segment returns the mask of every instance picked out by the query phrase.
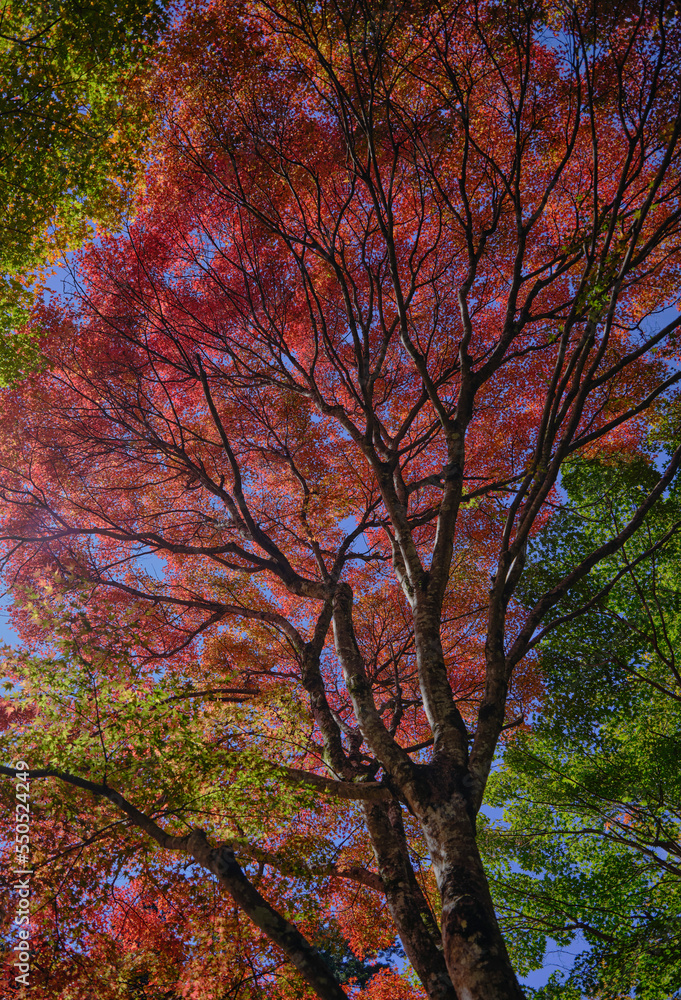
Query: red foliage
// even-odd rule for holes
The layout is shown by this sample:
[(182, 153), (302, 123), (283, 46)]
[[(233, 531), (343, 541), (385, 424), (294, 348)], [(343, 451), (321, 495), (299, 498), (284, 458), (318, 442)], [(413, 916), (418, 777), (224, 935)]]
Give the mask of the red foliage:
[[(393, 813), (385, 839), (364, 829), (359, 812), (323, 802), (301, 808), (285, 829), (261, 814), (259, 835), (239, 833), (242, 865), (265, 897), (314, 939), (332, 923), (361, 957), (390, 945), (400, 924), (393, 886), (406, 884), (426, 923), (437, 891), (447, 915), (442, 935), (450, 977), (470, 997), (517, 997), (511, 969), (482, 888), (479, 907), (509, 992), (490, 980), (477, 994), (455, 978), (468, 968), (456, 907), (475, 893), (457, 889), (445, 817), (456, 814), (466, 864), (475, 862), (474, 823), (498, 741), (519, 724), (541, 689), (532, 662), (533, 635), (573, 584), (568, 579), (533, 603), (516, 596), (527, 546), (561, 502), (560, 468), (571, 456), (645, 451), (650, 417), (679, 379), (674, 320), (660, 336), (651, 330), (655, 311), (675, 301), (679, 268), (679, 25), (657, 4), (636, 14), (528, 9), (483, 2), (400, 10), (399, 30), (384, 9), (305, 4), (216, 2), (183, 4), (144, 92), (155, 112), (155, 143), (145, 192), (126, 233), (102, 235), (78, 257), (79, 296), (69, 305), (53, 301), (36, 314), (49, 366), (6, 396), (0, 452), (6, 568), (17, 595), (15, 623), (29, 647), (45, 653), (59, 638), (87, 674), (126, 681), (150, 699), (161, 675), (193, 685), (175, 699), (209, 691), (201, 724), (207, 755), (219, 749), (230, 724), (274, 763), (354, 784), (378, 782), (411, 817), (404, 837)], [(176, 865), (160, 876), (128, 827), (110, 836), (129, 865), (119, 889), (101, 844), (70, 902), (72, 950), (45, 982), (64, 983), (80, 962), (85, 984), (102, 963), (122, 976), (169, 977), (180, 996), (296, 992), (300, 983), (269, 939)], [(129, 763), (100, 765), (162, 822), (239, 827), (212, 799), (198, 821), (185, 801), (170, 808), (149, 792), (151, 752), (132, 723), (116, 747)], [(43, 853), (72, 851), (112, 814), (90, 814), (74, 806), (78, 838), (45, 809)], [(380, 973), (367, 986), (366, 997), (414, 1000), (422, 994), (396, 973)], [(45, 881), (46, 915), (37, 932), (46, 949), (61, 937), (56, 889)], [(402, 838), (403, 881), (390, 882), (381, 852), (391, 837)], [(65, 711), (65, 740), (83, 735), (76, 695)], [(239, 767), (226, 767), (219, 780), (235, 783)], [(584, 49), (587, 32), (609, 42)], [(246, 702), (243, 716), (224, 707)]]

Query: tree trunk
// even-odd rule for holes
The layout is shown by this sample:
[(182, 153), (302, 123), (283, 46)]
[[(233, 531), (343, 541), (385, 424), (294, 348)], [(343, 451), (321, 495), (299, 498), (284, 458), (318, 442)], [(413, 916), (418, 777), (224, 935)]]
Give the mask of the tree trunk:
[(386, 805), (379, 803), (366, 803), (363, 808), (388, 906), (408, 958), (431, 1000), (458, 1000), (447, 969), (440, 931), (417, 881), (409, 857), (408, 846), (404, 832), (400, 805), (396, 801)]
[(433, 863), (442, 900), (442, 936), (445, 960), (458, 1000), (526, 1000), (518, 982), (497, 922), (485, 872), (480, 858), (475, 835), (474, 821), (470, 816), (464, 796), (454, 795), (447, 804), (439, 803), (420, 817)]

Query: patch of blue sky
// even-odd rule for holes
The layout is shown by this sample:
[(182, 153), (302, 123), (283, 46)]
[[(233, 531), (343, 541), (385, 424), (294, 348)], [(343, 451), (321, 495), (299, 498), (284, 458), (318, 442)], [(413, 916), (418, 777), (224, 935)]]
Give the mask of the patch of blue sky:
[(10, 609), (12, 602), (12, 598), (10, 592), (5, 592), (0, 599), (0, 642), (10, 646), (17, 646), (20, 642), (19, 637), (12, 625), (10, 613)]

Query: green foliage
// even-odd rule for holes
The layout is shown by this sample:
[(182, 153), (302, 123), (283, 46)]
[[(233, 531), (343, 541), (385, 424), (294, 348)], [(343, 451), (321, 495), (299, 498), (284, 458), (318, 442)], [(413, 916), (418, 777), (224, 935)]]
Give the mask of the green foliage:
[(33, 297), (42, 287), (48, 270), (61, 251), (77, 246), (89, 231), (93, 220), (112, 226), (120, 219), (131, 193), (143, 140), (143, 111), (125, 99), (125, 88), (131, 83), (145, 48), (163, 22), (163, 9), (158, 0), (98, 0), (89, 4), (78, 0), (11, 0), (3, 6), (0, 33), (0, 114), (3, 124), (0, 134), (0, 201), (5, 229), (0, 254), (0, 379), (4, 384), (35, 365), (38, 357), (30, 338), (17, 332), (26, 319)]
[[(581, 933), (589, 945), (566, 982), (558, 977), (536, 995), (542, 999), (587, 997), (605, 1000), (634, 996), (643, 1000), (664, 1000), (681, 995), (681, 585), (679, 572), (681, 501), (677, 482), (624, 551), (600, 564), (576, 590), (561, 616), (589, 604), (586, 615), (558, 622), (539, 647), (547, 697), (532, 732), (518, 738), (506, 752), (501, 770), (491, 780), (489, 802), (504, 807), (504, 823), (484, 825), (482, 841), (510, 944), (522, 971), (541, 967), (547, 937), (565, 946)], [(533, 544), (524, 596), (526, 600), (552, 584), (628, 519), (656, 472), (644, 459), (626, 463), (572, 462), (563, 480), (570, 502)]]
[(5, 661), (5, 670), (16, 682), (11, 701), (13, 711), (35, 712), (33, 724), (9, 727), (0, 737), (0, 752), (5, 760), (28, 759), (33, 765), (62, 771), (121, 791), (142, 810), (170, 817), (168, 832), (186, 833), (186, 822), (197, 823), (218, 839), (253, 841), (288, 824), (296, 813), (313, 802), (314, 792), (305, 786), (287, 784), (281, 770), (265, 757), (265, 739), (251, 725), (249, 706), (225, 705), (200, 695), (193, 683), (170, 673), (155, 675), (133, 663), (123, 652), (100, 654), (95, 646), (85, 652), (62, 640), (62, 655), (49, 658), (10, 653)]

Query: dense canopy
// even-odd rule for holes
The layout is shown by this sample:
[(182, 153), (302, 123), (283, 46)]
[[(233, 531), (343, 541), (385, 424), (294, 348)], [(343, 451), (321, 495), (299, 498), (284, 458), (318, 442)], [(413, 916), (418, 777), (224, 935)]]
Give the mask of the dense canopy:
[(0, 376), (3, 385), (40, 361), (35, 346), (22, 330), (32, 301), (40, 292), (53, 264), (92, 232), (93, 223), (117, 224), (130, 201), (131, 189), (138, 174), (146, 119), (142, 103), (125, 100), (148, 44), (154, 39), (166, 15), (157, 0), (60, 0), (9, 0), (3, 5), (0, 32), (0, 201), (4, 225), (0, 254)]
[[(556, 874), (557, 861), (528, 854), (518, 791), (538, 783), (526, 760), (536, 740), (549, 760), (556, 637), (594, 627), (593, 609), (610, 594), (628, 608), (631, 595), (616, 588), (628, 564), (647, 566), (674, 549), (679, 522), (668, 514), (679, 465), (678, 275), (681, 262), (681, 24), (674, 4), (420, 4), (213, 0), (182, 5), (165, 32), (140, 89), (153, 123), (145, 187), (123, 232), (103, 232), (78, 253), (76, 296), (35, 307), (33, 323), (47, 366), (4, 393), (0, 461), (4, 562), (25, 647), (9, 655), (3, 774), (13, 777), (18, 759), (27, 761), (33, 807), (34, 997), (283, 997), (520, 1000), (517, 970), (540, 962), (544, 937), (579, 930), (579, 919), (554, 920), (555, 903), (534, 905), (524, 880), (527, 871)], [(495, 801), (510, 801), (508, 849), (480, 816), (489, 780), (503, 756), (506, 770), (492, 779)], [(645, 629), (598, 677), (616, 686), (651, 648)], [(601, 516), (611, 480), (639, 476), (611, 519)], [(533, 928), (528, 948), (499, 927), (518, 912)], [(578, 485), (587, 468), (596, 526), (582, 530), (585, 502)], [(553, 845), (567, 837), (573, 803), (562, 797)], [(571, 691), (580, 689), (580, 669), (557, 671)], [(567, 773), (591, 747), (566, 723), (578, 745)]]

